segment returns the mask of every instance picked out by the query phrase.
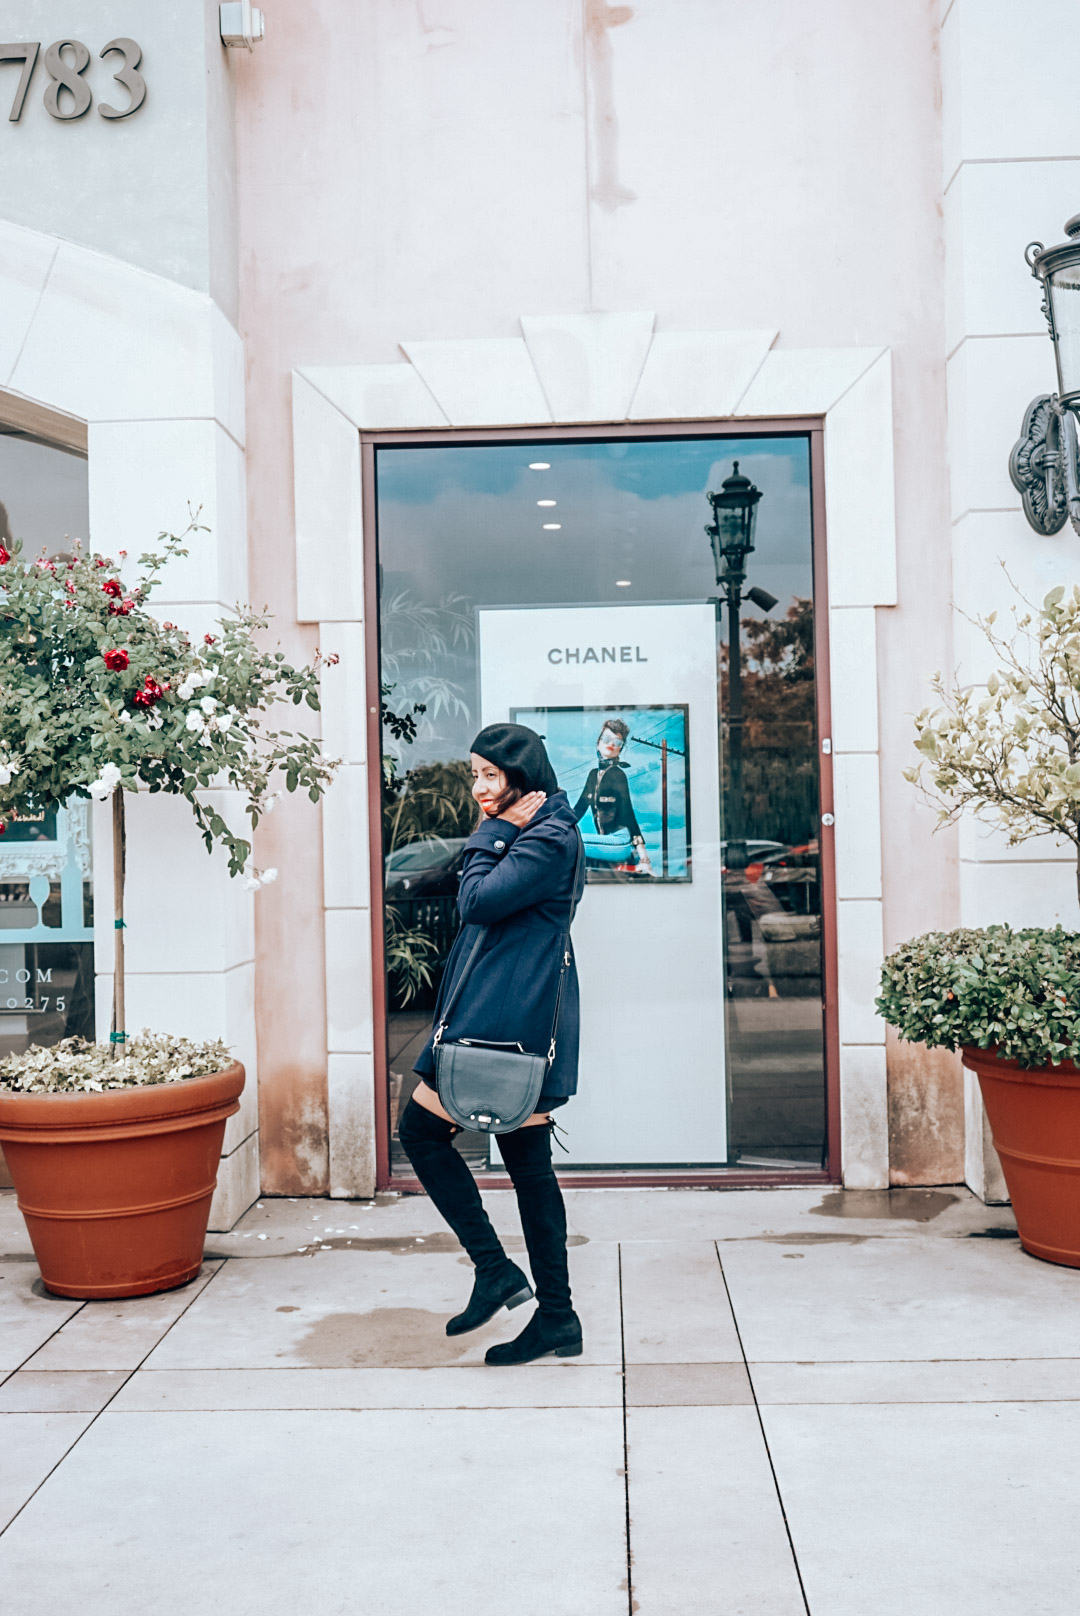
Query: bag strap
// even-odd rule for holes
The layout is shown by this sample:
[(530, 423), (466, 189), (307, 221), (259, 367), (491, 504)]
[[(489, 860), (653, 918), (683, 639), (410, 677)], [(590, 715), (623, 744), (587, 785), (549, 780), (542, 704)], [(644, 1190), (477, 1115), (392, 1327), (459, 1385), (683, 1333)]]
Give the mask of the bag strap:
[(572, 961), (569, 946), (570, 933), (579, 900), (578, 881), (584, 855), (584, 847), (580, 831), (576, 831), (577, 847), (571, 889), (571, 906), (566, 929), (562, 937), (562, 959), (556, 996), (551, 1036), (547, 1058), (549, 1070), (555, 1058), (558, 1024), (564, 985), (566, 974)]
[(440, 1044), (451, 1014), (474, 963), (476, 957), (487, 934), (488, 928), (483, 926), (479, 930), (462, 971), (448, 1001), (443, 1010), (433, 1041), (433, 1048), (438, 1048)]
[[(556, 1033), (565, 975), (570, 962), (568, 940), (579, 899), (578, 884), (584, 850), (580, 832), (575, 828), (577, 847), (571, 890), (570, 910), (565, 931), (561, 934), (562, 958), (548, 1058), (549, 1065), (554, 1058)], [(489, 927), (481, 927), (478, 933), (449, 999), (444, 1008), (433, 1041), (433, 1048), (439, 1047), (448, 1024), (452, 1011), (458, 1000), (488, 931)]]

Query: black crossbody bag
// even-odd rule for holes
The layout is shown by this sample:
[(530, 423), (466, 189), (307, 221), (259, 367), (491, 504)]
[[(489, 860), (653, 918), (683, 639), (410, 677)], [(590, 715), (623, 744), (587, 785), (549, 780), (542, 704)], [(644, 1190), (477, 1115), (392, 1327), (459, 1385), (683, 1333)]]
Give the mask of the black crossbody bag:
[(549, 1047), (546, 1055), (527, 1054), (518, 1043), (496, 1043), (465, 1038), (443, 1042), (448, 1022), (489, 930), (483, 927), (475, 939), (457, 983), (443, 1011), (433, 1042), (436, 1084), (440, 1102), (454, 1122), (464, 1129), (501, 1135), (519, 1128), (534, 1111), (545, 1079), (555, 1057), (559, 1016), (566, 975), (572, 961), (568, 942), (578, 900), (578, 883), (584, 847), (578, 834), (568, 925), (560, 938), (562, 956)]

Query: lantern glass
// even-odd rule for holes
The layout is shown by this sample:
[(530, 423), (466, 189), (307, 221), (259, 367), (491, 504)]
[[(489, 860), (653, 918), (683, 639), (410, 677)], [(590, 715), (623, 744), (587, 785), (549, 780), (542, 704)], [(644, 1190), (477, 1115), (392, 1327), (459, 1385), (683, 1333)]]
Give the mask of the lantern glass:
[(1047, 276), (1055, 337), (1055, 349), (1060, 396), (1064, 399), (1080, 396), (1080, 259), (1055, 267)]
[(754, 547), (754, 532), (756, 524), (757, 504), (756, 498), (752, 503), (740, 503), (728, 506), (716, 506), (715, 511), (721, 553), (730, 562), (738, 566)]

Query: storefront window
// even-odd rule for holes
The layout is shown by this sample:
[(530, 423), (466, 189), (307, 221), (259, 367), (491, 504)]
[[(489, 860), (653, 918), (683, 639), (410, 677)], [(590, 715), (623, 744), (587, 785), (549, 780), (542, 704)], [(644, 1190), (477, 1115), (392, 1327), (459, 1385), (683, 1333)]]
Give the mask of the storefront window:
[[(383, 727), (383, 822), (391, 1124), (413, 1088), (413, 1062), (427, 1034), (441, 971), (457, 930), (455, 896), (465, 841), (475, 822), (468, 767), (469, 743), (481, 725), (511, 718), (543, 733), (559, 779), (578, 815), (588, 857), (588, 888), (574, 927), (583, 1003), (580, 1094), (562, 1114), (572, 1168), (821, 1169), (826, 1148), (818, 760), (809, 435), (390, 445), (376, 449)], [(730, 593), (717, 585), (708, 496), (733, 475), (734, 463), (762, 497), (735, 609), (740, 655), (729, 655)], [(459, 1145), (477, 1167), (490, 1165), (487, 1139), (464, 1135)], [(407, 1169), (395, 1142), (393, 1166)]]
[[(93, 890), (88, 801), (83, 800), (14, 821), (0, 840), (0, 1055), (23, 1051), (29, 1044), (50, 1045), (71, 1034), (94, 1038)], [(87, 467), (83, 457), (0, 426), (0, 542), (9, 548), (14, 538), (22, 541), (26, 554), (64, 555), (67, 542), (87, 532)]]

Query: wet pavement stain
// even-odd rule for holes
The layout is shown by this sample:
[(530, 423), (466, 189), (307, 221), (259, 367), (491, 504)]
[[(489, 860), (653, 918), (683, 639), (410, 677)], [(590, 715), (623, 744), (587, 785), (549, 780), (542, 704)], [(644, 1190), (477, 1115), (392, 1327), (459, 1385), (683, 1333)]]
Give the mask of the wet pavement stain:
[(737, 1241), (748, 1240), (790, 1246), (812, 1246), (836, 1244), (857, 1245), (881, 1237), (863, 1234), (822, 1232), (769, 1233), (731, 1238)]
[(444, 1366), (476, 1350), (474, 1337), (446, 1337), (445, 1326), (449, 1313), (437, 1313), (415, 1307), (373, 1309), (367, 1312), (330, 1314), (311, 1325), (290, 1348), (287, 1356), (310, 1367), (384, 1367), (411, 1368)]
[[(407, 1236), (383, 1237), (335, 1236), (326, 1238), (304, 1232), (289, 1236), (290, 1244), (286, 1250), (272, 1244), (266, 1250), (234, 1245), (230, 1251), (218, 1250), (204, 1252), (206, 1261), (243, 1258), (311, 1256), (320, 1251), (382, 1252), (398, 1255), (445, 1253), (461, 1255), (462, 1248), (456, 1237), (449, 1233), (435, 1233), (420, 1237)], [(520, 1253), (525, 1252), (525, 1242), (521, 1236), (503, 1236), (502, 1243), (507, 1252)], [(570, 1235), (567, 1242), (569, 1248), (588, 1244), (588, 1236)]]
[(959, 1196), (950, 1192), (933, 1189), (898, 1188), (885, 1191), (838, 1190), (827, 1193), (819, 1204), (809, 1209), (811, 1213), (823, 1216), (853, 1219), (891, 1219), (923, 1223), (931, 1221), (959, 1201)]
[(1019, 1234), (1017, 1230), (1004, 1227), (993, 1227), (982, 1230), (970, 1231), (966, 1238), (1012, 1240), (1019, 1241)]

